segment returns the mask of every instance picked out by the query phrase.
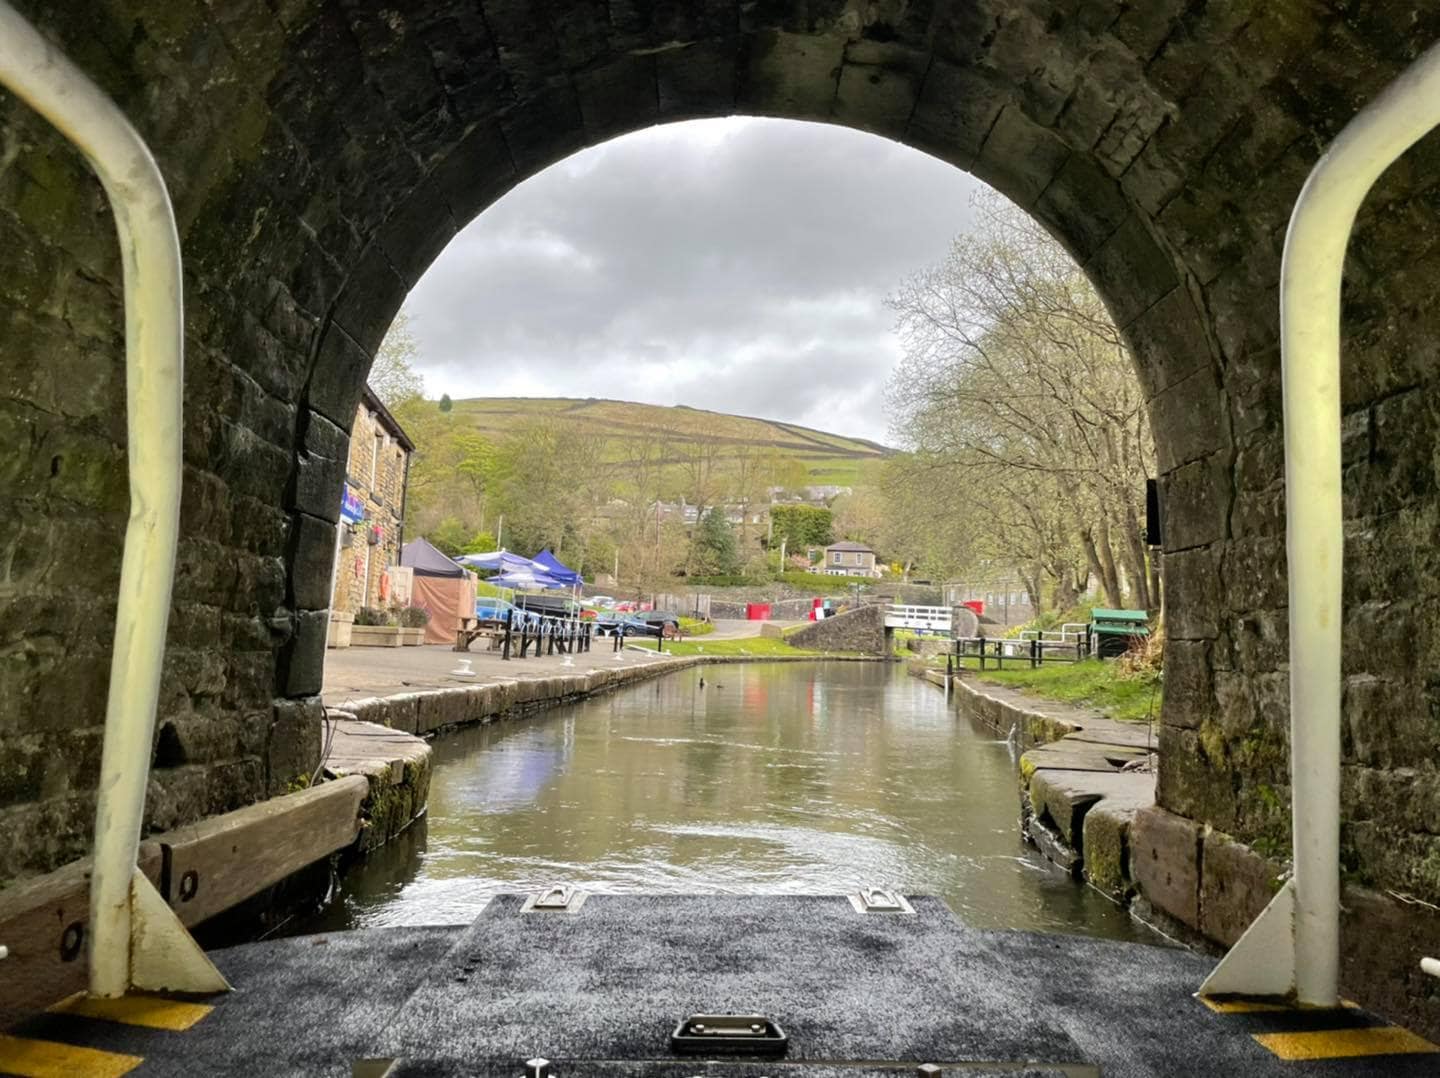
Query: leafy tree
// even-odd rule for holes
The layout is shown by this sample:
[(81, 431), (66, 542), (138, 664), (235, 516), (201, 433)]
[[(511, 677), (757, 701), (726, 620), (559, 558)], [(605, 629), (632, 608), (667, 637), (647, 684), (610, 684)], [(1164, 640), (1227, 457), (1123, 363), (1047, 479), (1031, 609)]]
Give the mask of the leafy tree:
[(453, 431), (446, 456), (450, 469), (471, 496), (477, 513), (482, 521), (485, 515), (487, 494), (495, 481), (497, 468), (495, 445), (477, 431), (467, 427), (461, 427)]
[(446, 517), (454, 516), (454, 499), (450, 493), (450, 443), (453, 427), (449, 418), (437, 412), (432, 403), (417, 397), (407, 397), (391, 408), (392, 413), (416, 447), (410, 461), (407, 495), (407, 522), (422, 534), (434, 528)]
[(538, 416), (515, 427), (495, 449), (493, 473), (506, 523), (506, 546), (530, 553), (548, 545), (557, 555), (577, 546), (583, 551), (598, 508), (611, 497), (610, 467), (604, 457), (604, 437), (594, 430), (553, 416)]
[(439, 411), (447, 414), (451, 412), (453, 408), (453, 401), (448, 394), (442, 394), (439, 403)]
[(367, 380), (369, 385), (385, 405), (392, 410), (402, 401), (423, 396), (423, 377), (414, 369), (419, 360), (419, 349), (411, 331), (409, 315), (403, 309), (396, 316), (376, 353)]
[(833, 515), (830, 509), (805, 505), (775, 505), (770, 508), (773, 527), (772, 547), (778, 547), (783, 538), (790, 552), (799, 553), (809, 546), (826, 546), (833, 542)]
[(430, 530), (426, 537), (434, 546), (449, 557), (456, 557), (465, 552), (471, 534), (460, 519), (452, 516), (445, 519), (436, 527)]
[(718, 508), (712, 508), (702, 517), (693, 542), (694, 554), (692, 565), (700, 575), (732, 575), (738, 573), (740, 566), (734, 531), (724, 511)]
[(460, 553), (467, 554), (474, 554), (489, 553), (496, 550), (498, 544), (494, 534), (487, 531), (475, 532), (464, 545)]

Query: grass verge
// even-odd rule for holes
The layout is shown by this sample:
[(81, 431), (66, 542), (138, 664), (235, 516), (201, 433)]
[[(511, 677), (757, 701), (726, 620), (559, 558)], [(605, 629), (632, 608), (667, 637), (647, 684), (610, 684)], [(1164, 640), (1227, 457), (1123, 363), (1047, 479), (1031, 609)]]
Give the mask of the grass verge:
[(1026, 693), (1061, 702), (1091, 707), (1115, 719), (1123, 721), (1145, 721), (1159, 716), (1162, 694), (1158, 672), (1148, 671), (1128, 673), (1119, 661), (1089, 660), (1077, 663), (1047, 665), (1033, 669), (1026, 667), (996, 670), (988, 666), (984, 673), (977, 670), (977, 661), (970, 659), (963, 664), (982, 680), (1014, 688)]

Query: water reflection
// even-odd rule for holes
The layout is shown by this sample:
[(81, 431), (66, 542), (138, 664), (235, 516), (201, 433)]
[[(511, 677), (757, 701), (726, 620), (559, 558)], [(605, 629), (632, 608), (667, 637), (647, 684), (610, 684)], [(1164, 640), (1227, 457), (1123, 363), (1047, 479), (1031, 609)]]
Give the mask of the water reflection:
[(339, 901), (303, 930), (376, 925), (468, 922), (499, 891), (532, 890), (561, 880), (604, 892), (841, 893), (871, 883), (940, 896), (968, 923), (983, 927), (1039, 928), (1137, 939), (1133, 922), (1099, 895), (1057, 873), (1017, 840), (1018, 799), (1014, 764), (1005, 741), (956, 717), (938, 691), (892, 667), (864, 664), (768, 664), (693, 669), (520, 723), (476, 728), (437, 741), (428, 823), (348, 878)]

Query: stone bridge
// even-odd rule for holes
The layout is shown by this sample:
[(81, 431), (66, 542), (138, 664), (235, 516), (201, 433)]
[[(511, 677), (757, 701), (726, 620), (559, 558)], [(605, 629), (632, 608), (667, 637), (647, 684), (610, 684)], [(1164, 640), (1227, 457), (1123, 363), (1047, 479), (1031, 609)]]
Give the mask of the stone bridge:
[[(407, 291), (457, 230), (527, 176), (575, 151), (633, 129), (677, 119), (746, 113), (845, 124), (904, 142), (974, 173), (1041, 219), (1087, 269), (1134, 348), (1156, 435), (1165, 506), (1168, 645), (1159, 799), (1167, 809), (1276, 855), (1287, 846), (1286, 636), (1277, 285), (1286, 217), (1307, 172), (1341, 126), (1440, 32), (1440, 8), (1417, 3), (1342, 4), (1308, 0), (1198, 4), (1185, 0), (705, 0), (688, 5), (594, 0), (442, 0), (418, 6), (311, 0), (20, 0), (19, 6), (114, 97), (154, 148), (175, 199), (186, 261), (187, 355), (183, 530), (148, 820), (162, 829), (281, 791), (317, 761), (328, 583), (350, 420), (375, 348)], [(0, 96), (0, 428), (10, 449), (0, 470), (0, 700), (0, 880), (42, 872), (87, 851), (126, 502), (120, 265), (101, 188), (64, 142), (12, 98)], [(1361, 214), (1348, 268), (1344, 372), (1346, 505), (1345, 868), (1357, 882), (1440, 904), (1440, 523), (1437, 377), (1440, 141), (1430, 137), (1388, 173)]]

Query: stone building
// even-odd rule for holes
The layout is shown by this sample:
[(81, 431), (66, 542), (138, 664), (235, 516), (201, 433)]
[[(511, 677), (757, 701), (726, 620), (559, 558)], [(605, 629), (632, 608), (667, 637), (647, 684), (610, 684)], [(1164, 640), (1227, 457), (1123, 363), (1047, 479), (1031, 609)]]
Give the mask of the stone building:
[(827, 575), (879, 578), (881, 574), (876, 564), (876, 557), (872, 548), (860, 543), (849, 541), (842, 541), (827, 546), (824, 551), (823, 572)]
[(351, 431), (346, 477), (341, 494), (340, 521), (336, 543), (331, 612), (332, 623), (347, 626), (360, 606), (384, 607), (394, 602), (392, 570), (399, 565), (409, 461), (415, 446), (372, 388), (365, 386)]
[(983, 603), (983, 612), (986, 617), (1007, 627), (1024, 623), (1037, 616), (1029, 591), (1019, 577), (1003, 574), (978, 580), (946, 582), (943, 587), (945, 605), (955, 606), (977, 601)]

